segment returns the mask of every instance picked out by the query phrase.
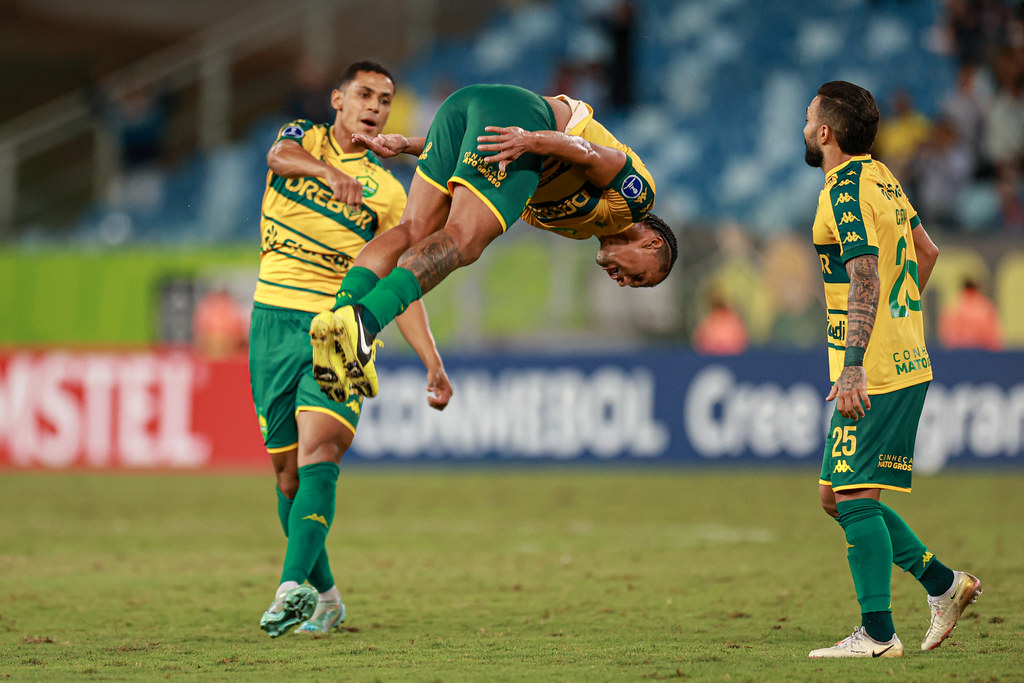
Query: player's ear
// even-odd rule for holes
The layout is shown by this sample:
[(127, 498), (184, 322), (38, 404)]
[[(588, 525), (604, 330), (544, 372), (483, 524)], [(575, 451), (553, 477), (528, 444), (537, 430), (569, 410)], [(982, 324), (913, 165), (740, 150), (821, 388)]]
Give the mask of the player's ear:
[(341, 111), (343, 107), (344, 93), (338, 89), (334, 89), (331, 94), (330, 102), (333, 109), (337, 111)]
[(651, 249), (656, 250), (661, 248), (664, 244), (664, 240), (660, 234), (652, 230), (651, 235), (644, 240), (643, 245), (644, 249)]

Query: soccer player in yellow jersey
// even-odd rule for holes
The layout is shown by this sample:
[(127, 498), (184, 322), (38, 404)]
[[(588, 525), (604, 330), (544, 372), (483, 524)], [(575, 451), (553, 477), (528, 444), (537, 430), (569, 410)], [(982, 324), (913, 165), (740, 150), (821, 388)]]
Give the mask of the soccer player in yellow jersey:
[[(276, 473), (279, 517), (288, 540), (281, 581), (271, 605), (261, 620), (261, 628), (275, 638), (297, 625), (299, 633), (326, 634), (345, 619), (345, 608), (332, 576), (324, 543), (333, 520), (340, 460), (353, 441), (363, 399), (342, 385), (326, 397), (312, 376), (309, 324), (316, 313), (332, 306), (341, 280), (367, 241), (397, 225), (407, 200), (404, 189), (370, 151), (353, 143), (352, 134), (377, 135), (387, 122), (395, 89), (391, 75), (379, 64), (358, 61), (344, 72), (330, 99), (336, 113), (333, 124), (297, 120), (283, 127), (267, 158), (269, 168), (262, 208), (262, 253), (251, 326), (250, 371), (253, 397), (263, 437)], [(421, 301), (415, 303), (398, 320), (401, 331), (427, 367), (429, 404), (443, 410), (451, 397), (451, 387), (436, 348)]]
[(655, 183), (639, 157), (597, 122), (589, 105), (565, 96), (545, 97), (511, 85), (473, 85), (455, 92), (440, 107), (425, 139), (394, 135), (358, 138), (381, 157), (406, 152), (420, 157), (401, 225), (369, 243), (343, 281), (339, 302), (353, 303), (317, 316), (312, 326), (315, 372), (322, 387), (333, 389), (346, 373), (356, 391), (367, 398), (377, 393), (373, 337), (398, 314), (456, 269), (477, 260), (485, 247), (520, 217), (537, 227), (575, 239), (598, 238), (597, 262), (620, 286), (651, 287), (665, 280), (677, 256), (676, 240), (668, 226), (651, 212), (655, 198)]
[(822, 508), (838, 520), (846, 535), (849, 564), (862, 614), (862, 625), (836, 645), (811, 651), (810, 657), (894, 657), (903, 655), (903, 646), (895, 633), (890, 604), (890, 578), (893, 563), (918, 579), (927, 592), (932, 618), (920, 648), (935, 649), (951, 632), (965, 608), (981, 594), (979, 579), (965, 572), (953, 571), (942, 564), (895, 511), (879, 501), (882, 489), (910, 492), (916, 432), (932, 370), (924, 339), (920, 296), (939, 253), (897, 180), (884, 165), (870, 156), (880, 116), (874, 99), (864, 88), (839, 80), (821, 86), (807, 109), (804, 133), (807, 164), (824, 169), (825, 181), (813, 226), (813, 240), (820, 259), (828, 312), (827, 337), (832, 385), (828, 400), (837, 402), (825, 443), (819, 489)]

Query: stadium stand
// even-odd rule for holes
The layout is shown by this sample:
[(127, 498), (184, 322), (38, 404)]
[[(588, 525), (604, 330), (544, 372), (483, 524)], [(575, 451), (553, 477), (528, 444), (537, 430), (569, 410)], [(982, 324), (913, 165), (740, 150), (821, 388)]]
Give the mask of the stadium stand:
[[(801, 132), (804, 110), (820, 82), (849, 79), (874, 91), (885, 116), (893, 92), (905, 89), (920, 112), (934, 121), (956, 87), (959, 53), (948, 45), (942, 5), (929, 0), (841, 0), (831, 3), (766, 3), (753, 0), (720, 0), (710, 3), (651, 0), (635, 4), (633, 21), (631, 105), (615, 106), (603, 74), (616, 55), (608, 18), (619, 3), (613, 0), (500, 3), (479, 25), (393, 62), (402, 97), (416, 108), (392, 119), (423, 125), (442, 93), (473, 82), (511, 82), (544, 93), (569, 85), (571, 94), (591, 100), (610, 129), (639, 152), (659, 182), (658, 211), (676, 225), (685, 226), (682, 290), (706, 291), (725, 255), (716, 237), (736, 225), (760, 246), (807, 228), (821, 183), (820, 174), (804, 165)], [(160, 166), (148, 203), (127, 206), (104, 195), (73, 220), (72, 241), (113, 245), (251, 244), (258, 229), (258, 208), (266, 167), (264, 155), (279, 126), (290, 118), (281, 108), (271, 111), (264, 102), (233, 127), (230, 142), (181, 155)], [(977, 250), (962, 241), (945, 251), (933, 278), (941, 300), (948, 300), (964, 272), (984, 270), (1005, 315), (1016, 278), (1013, 262), (1001, 267), (1002, 250)], [(966, 234), (988, 235), (1003, 230), (995, 181), (989, 176), (969, 185), (957, 201), (959, 229)], [(504, 270), (526, 262), (547, 271), (556, 260), (530, 240), (529, 230), (509, 236), (511, 252), (479, 275), (483, 283), (501, 281)], [(755, 343), (771, 341), (783, 305), (773, 299), (745, 315)], [(681, 318), (653, 335), (678, 335), (689, 330), (702, 313), (694, 299), (680, 296), (672, 305)], [(526, 333), (563, 312), (555, 301), (548, 312), (527, 325)], [(21, 237), (22, 242), (46, 242), (48, 235), (45, 224)], [(390, 167), (403, 182), (411, 176), (412, 165), (391, 163)], [(770, 268), (760, 257), (750, 264), (753, 277)], [(801, 319), (814, 317), (802, 303), (788, 313)], [(507, 331), (500, 320), (489, 326), (497, 339)], [(272, 82), (279, 86), (292, 72), (276, 70)], [(250, 93), (256, 85), (234, 83), (234, 88)], [(614, 293), (596, 306), (616, 306)], [(1007, 324), (1008, 339), (1024, 342)], [(575, 254), (569, 272), (586, 260)], [(924, 217), (930, 230), (947, 228)], [(248, 70), (260, 73), (258, 59)], [(358, 55), (336, 55), (342, 61)]]
[[(848, 0), (816, 7), (813, 15), (750, 0), (726, 0), (714, 3), (673, 3), (666, 0), (643, 2), (636, 20), (635, 91), (642, 94), (628, 111), (613, 111), (597, 101), (603, 120), (641, 153), (665, 191), (658, 196), (662, 214), (703, 222), (736, 220), (768, 235), (804, 224), (820, 182), (803, 164), (799, 121), (818, 84), (834, 77), (862, 82), (883, 101), (894, 88), (908, 88), (924, 114), (933, 115), (955, 74), (951, 57), (927, 50), (927, 39), (937, 20), (933, 2), (867, 3)], [(599, 30), (600, 4), (588, 14), (572, 2), (528, 4), (496, 13), (475, 36), (448, 41), (396, 68), (405, 87), (426, 98), (441, 73), (456, 87), (475, 82), (511, 82), (546, 93), (553, 84), (559, 63), (597, 61), (607, 58), (607, 37)], [(211, 168), (231, 168), (244, 188), (264, 173), (262, 153), (276, 125), (264, 118), (226, 151), (182, 164), (166, 173), (162, 204), (154, 212), (165, 225), (153, 226), (142, 216), (130, 215), (134, 238), (160, 241), (174, 235), (192, 240), (245, 240), (253, 228), (244, 211), (230, 211), (221, 193), (197, 193), (203, 173)], [(102, 206), (85, 217), (80, 228), (87, 234), (104, 221)], [(563, 38), (563, 26), (580, 27)], [(239, 198), (247, 191), (229, 188)]]

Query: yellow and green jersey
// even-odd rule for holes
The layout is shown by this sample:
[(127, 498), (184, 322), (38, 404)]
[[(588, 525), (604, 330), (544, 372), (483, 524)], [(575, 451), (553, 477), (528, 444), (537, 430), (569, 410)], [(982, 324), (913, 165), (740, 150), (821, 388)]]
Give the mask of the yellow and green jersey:
[(844, 264), (853, 257), (869, 254), (877, 255), (880, 292), (878, 311), (864, 360), (868, 394), (882, 394), (932, 379), (932, 370), (924, 339), (916, 254), (912, 231), (921, 221), (896, 179), (885, 165), (865, 155), (855, 157), (826, 173), (825, 187), (820, 193), (813, 229), (813, 240), (820, 259), (828, 314), (826, 330), (831, 380), (835, 382), (843, 368), (848, 322), (847, 311), (850, 280)]
[(580, 169), (570, 164), (548, 157), (545, 161), (538, 186), (522, 213), (521, 219), (536, 227), (574, 239), (579, 239), (616, 234), (625, 230), (645, 217), (653, 207), (655, 199), (655, 187), (653, 179), (640, 158), (632, 149), (621, 143), (601, 124), (594, 119), (592, 107), (584, 103), (559, 94), (558, 98), (569, 104), (573, 112), (566, 133), (579, 136), (593, 143), (621, 150), (628, 156), (625, 166), (606, 187), (600, 187), (588, 181)]
[(359, 210), (334, 200), (332, 190), (322, 179), (313, 177), (284, 178), (268, 171), (261, 218), (262, 241), (260, 270), (255, 296), (257, 302), (279, 307), (315, 312), (331, 308), (342, 278), (365, 244), (376, 235), (398, 224), (406, 203), (406, 193), (402, 186), (370, 151), (344, 154), (332, 134), (333, 126), (299, 120), (282, 127), (277, 140), (293, 140), (316, 158), (338, 168), (363, 184), (363, 203)]

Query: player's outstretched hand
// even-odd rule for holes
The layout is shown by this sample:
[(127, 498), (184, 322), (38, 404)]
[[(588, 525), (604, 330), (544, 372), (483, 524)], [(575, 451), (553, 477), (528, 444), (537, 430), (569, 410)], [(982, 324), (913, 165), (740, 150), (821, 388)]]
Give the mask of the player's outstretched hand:
[(440, 411), (446, 408), (453, 394), (453, 389), (449, 379), (443, 366), (428, 371), (428, 403), (431, 407)]
[(379, 134), (371, 138), (371, 137), (355, 132), (352, 136), (352, 142), (368, 148), (381, 158), (390, 158), (402, 153), (409, 147), (409, 141), (406, 136), (399, 134)]
[(530, 152), (531, 133), (519, 127), (514, 126), (510, 127), (487, 126), (484, 130), (495, 135), (478, 136), (478, 151), (497, 153), (484, 157), (483, 162), (488, 163), (498, 163), (498, 172), (504, 172), (509, 164), (524, 154)]

